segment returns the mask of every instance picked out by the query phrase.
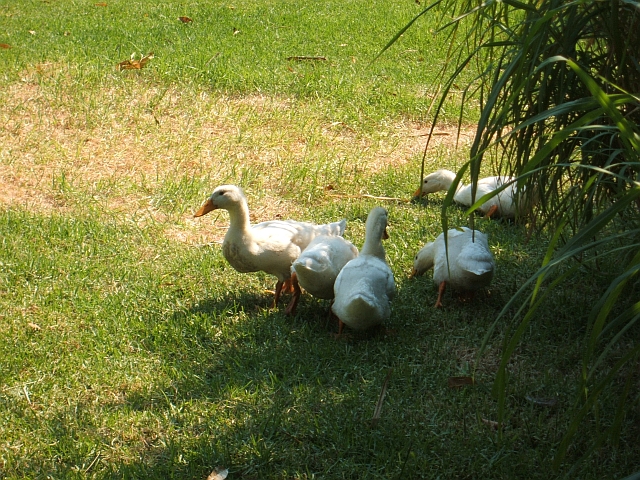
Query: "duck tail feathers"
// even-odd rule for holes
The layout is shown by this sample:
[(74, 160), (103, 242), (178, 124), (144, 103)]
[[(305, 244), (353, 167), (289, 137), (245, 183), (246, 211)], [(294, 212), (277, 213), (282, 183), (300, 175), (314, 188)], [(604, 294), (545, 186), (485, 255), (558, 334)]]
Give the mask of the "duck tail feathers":
[(373, 306), (375, 295), (371, 284), (368, 278), (360, 278), (353, 287), (352, 292), (349, 296), (348, 303), (354, 310), (362, 312), (374, 308)]
[(343, 236), (346, 226), (346, 219), (342, 219), (341, 221), (329, 223), (322, 226), (322, 230), (321, 234), (328, 235), (332, 235)]
[(372, 317), (375, 312), (375, 308), (370, 301), (368, 297), (359, 295), (358, 296), (354, 296), (348, 304), (346, 308), (350, 315), (356, 317), (360, 317), (363, 319), (367, 319)]

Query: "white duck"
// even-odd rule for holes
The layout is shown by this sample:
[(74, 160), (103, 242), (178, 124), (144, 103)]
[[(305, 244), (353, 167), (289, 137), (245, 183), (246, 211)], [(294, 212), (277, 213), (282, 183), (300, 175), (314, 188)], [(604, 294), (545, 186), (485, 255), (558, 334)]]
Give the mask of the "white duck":
[(344, 323), (355, 330), (362, 330), (380, 324), (391, 316), (390, 301), (395, 294), (395, 286), (393, 274), (385, 260), (385, 253), (381, 240), (388, 238), (386, 230), (387, 224), (387, 212), (384, 208), (376, 207), (369, 213), (366, 223), (365, 241), (358, 257), (348, 262), (339, 273), (334, 285), (335, 300), (332, 306), (332, 311), (338, 318), (340, 322), (340, 334)]
[[(479, 211), (488, 217), (514, 218), (519, 213), (519, 206), (516, 201), (516, 183), (513, 183), (496, 195), (492, 197), (479, 207)], [(423, 180), (422, 187), (415, 192), (414, 196), (420, 196), (441, 191), (448, 191), (456, 176), (454, 172), (444, 169), (440, 169), (426, 176)], [(513, 177), (492, 176), (479, 179), (478, 181), (475, 199), (476, 201), (486, 194), (494, 191), (505, 184), (514, 181)], [(472, 206), (472, 185), (463, 185), (460, 181), (454, 195), (454, 201), (468, 207)]]
[[(339, 236), (320, 235), (314, 238), (308, 246), (292, 264), (292, 269), (296, 275), (300, 286), (315, 297), (325, 299), (334, 299), (334, 283), (339, 273), (348, 262), (358, 256), (358, 249), (350, 242)], [(291, 313), (295, 312), (296, 304), (290, 303), (287, 308)]]
[(246, 197), (238, 186), (230, 185), (218, 186), (194, 216), (199, 217), (215, 209), (226, 209), (230, 216), (230, 224), (223, 242), (222, 249), (224, 257), (235, 270), (242, 273), (261, 271), (275, 275), (278, 279), (275, 290), (274, 307), (277, 303), (286, 281), (294, 288), (294, 297), (301, 295), (296, 279), (291, 276), (291, 264), (317, 235), (342, 235), (346, 225), (346, 220), (323, 225), (317, 225), (305, 222), (273, 220), (251, 225)]
[(455, 290), (472, 291), (486, 287), (490, 284), (495, 270), (495, 263), (487, 241), (487, 236), (479, 231), (463, 227), (459, 229), (448, 229), (447, 251), (445, 247), (444, 233), (440, 234), (435, 241), (425, 245), (415, 256), (412, 277), (421, 275), (430, 269), (434, 267), (433, 280), (439, 287), (439, 292), (435, 307), (442, 307), (442, 299), (447, 283)]

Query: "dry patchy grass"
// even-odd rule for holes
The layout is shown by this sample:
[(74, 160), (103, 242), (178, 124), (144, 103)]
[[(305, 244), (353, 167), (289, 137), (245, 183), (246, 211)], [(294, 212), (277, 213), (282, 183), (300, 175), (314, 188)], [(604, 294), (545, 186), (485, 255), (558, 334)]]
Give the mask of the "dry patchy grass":
[[(294, 99), (256, 95), (233, 97), (207, 91), (150, 85), (134, 78), (120, 79), (114, 87), (88, 91), (62, 77), (54, 77), (55, 66), (45, 65), (25, 73), (21, 82), (8, 85), (0, 91), (0, 202), (37, 211), (69, 213), (82, 208), (85, 201), (97, 202), (104, 211), (138, 221), (167, 222), (167, 213), (155, 207), (153, 197), (161, 186), (179, 179), (198, 179), (212, 188), (221, 183), (241, 183), (260, 193), (250, 201), (255, 221), (273, 217), (275, 210), (285, 218), (290, 210), (282, 194), (296, 179), (292, 172), (299, 165), (315, 165), (316, 169), (334, 172), (338, 169), (351, 178), (365, 171), (371, 174), (393, 165), (403, 165), (420, 159), (428, 130), (428, 125), (400, 120), (380, 125), (372, 131), (364, 132), (328, 117), (316, 106), (303, 105)], [(191, 243), (201, 243), (203, 223), (190, 221), (191, 211), (183, 207), (177, 220), (181, 226), (167, 225), (167, 235)], [(472, 139), (472, 127), (464, 128), (459, 138), (455, 127), (438, 129), (430, 148), (447, 152), (456, 145), (467, 146)]]

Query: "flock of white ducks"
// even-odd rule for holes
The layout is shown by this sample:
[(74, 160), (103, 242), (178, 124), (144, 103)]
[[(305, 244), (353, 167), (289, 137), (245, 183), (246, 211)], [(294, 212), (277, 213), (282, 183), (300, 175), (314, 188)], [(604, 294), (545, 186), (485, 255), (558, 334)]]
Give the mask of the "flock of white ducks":
[[(234, 269), (242, 273), (261, 271), (277, 276), (273, 306), (275, 307), (283, 291), (293, 292), (285, 313), (294, 314), (303, 288), (314, 297), (333, 300), (331, 310), (338, 318), (341, 332), (343, 324), (358, 331), (384, 323), (391, 315), (390, 303), (395, 294), (395, 284), (393, 274), (386, 261), (382, 240), (387, 238), (388, 211), (381, 207), (373, 208), (367, 218), (364, 244), (359, 253), (357, 248), (342, 237), (346, 224), (346, 220), (320, 225), (305, 222), (274, 220), (251, 225), (247, 200), (241, 189), (233, 185), (223, 185), (216, 188), (194, 216), (199, 217), (215, 209), (223, 209), (229, 211), (230, 223), (222, 245), (222, 251), (225, 258)], [(435, 307), (442, 307), (442, 296), (448, 283), (453, 290), (474, 291), (488, 286), (494, 274), (495, 264), (485, 235), (481, 232), (464, 228), (448, 230), (446, 246), (444, 234), (424, 246), (415, 256), (412, 276), (418, 276), (433, 268), (433, 280), (440, 288)], [(516, 213), (515, 191), (512, 184), (480, 208), (486, 215), (513, 217)], [(455, 177), (452, 171), (439, 170), (425, 177), (420, 195), (448, 189)], [(478, 182), (476, 198), (507, 183), (513, 179), (498, 177), (489, 177)], [(471, 206), (471, 187), (459, 185), (454, 198), (457, 202)]]

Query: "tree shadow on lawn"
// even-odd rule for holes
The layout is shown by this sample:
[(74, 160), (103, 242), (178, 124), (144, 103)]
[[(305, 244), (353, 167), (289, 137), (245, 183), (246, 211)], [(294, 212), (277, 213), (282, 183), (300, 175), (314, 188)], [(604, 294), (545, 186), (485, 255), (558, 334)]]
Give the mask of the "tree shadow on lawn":
[(371, 445), (380, 440), (378, 431), (370, 428), (370, 419), (389, 365), (393, 360), (392, 343), (385, 338), (372, 335), (336, 341), (326, 320), (329, 303), (308, 297), (302, 300), (296, 317), (285, 316), (281, 305), (276, 311), (269, 308), (270, 296), (245, 293), (239, 295), (206, 299), (186, 310), (176, 312), (172, 320), (183, 337), (182, 352), (165, 348), (150, 351), (162, 358), (164, 369), (172, 377), (169, 383), (145, 392), (127, 394), (126, 402), (131, 409), (170, 419), (180, 433), (171, 435), (136, 462), (119, 466), (118, 475), (191, 478), (204, 477), (219, 465), (241, 473), (244, 478), (264, 478), (281, 475), (292, 468), (327, 471), (345, 451), (364, 465), (386, 464), (387, 460), (397, 463), (398, 450), (407, 447), (402, 433), (390, 452), (378, 456)]
[[(482, 298), (481, 307), (459, 303), (451, 296), (445, 311), (434, 311), (431, 300), (417, 295), (426, 289), (424, 282), (401, 279), (389, 326), (396, 334), (351, 333), (343, 338), (335, 338), (336, 325), (327, 320), (330, 302), (304, 295), (293, 318), (283, 313), (288, 297), (274, 310), (269, 308), (272, 298), (269, 294), (243, 293), (205, 299), (183, 310), (176, 311), (170, 320), (175, 341), (158, 344), (150, 353), (160, 357), (170, 381), (147, 391), (128, 394), (126, 402), (132, 409), (168, 418), (180, 433), (169, 435), (138, 461), (119, 466), (121, 475), (190, 478), (205, 476), (219, 464), (246, 478), (267, 478), (295, 470), (327, 473), (341, 456), (364, 469), (373, 468), (380, 476), (392, 476), (401, 473), (404, 453), (413, 437), (422, 435), (421, 419), (395, 429), (384, 416), (379, 428), (372, 428), (370, 422), (385, 377), (393, 366), (396, 385), (414, 384), (409, 365), (425, 361), (424, 354), (438, 354), (428, 342), (434, 333), (456, 332), (456, 326), (446, 320), (457, 317), (461, 328), (481, 329), (493, 319), (477, 319), (478, 312), (496, 312), (499, 308), (495, 297)], [(439, 358), (439, 366), (424, 374), (444, 390), (452, 359)], [(419, 383), (402, 393), (419, 398), (424, 387)], [(431, 441), (420, 438), (420, 449), (427, 448)], [(429, 277), (427, 291), (437, 291)], [(397, 412), (405, 422), (407, 413)], [(448, 345), (436, 347), (450, 352)]]
[[(429, 452), (432, 446), (444, 456), (448, 443), (424, 435), (424, 425), (432, 425), (433, 409), (421, 409), (422, 397), (431, 396), (434, 384), (446, 398), (446, 381), (457, 361), (451, 357), (458, 342), (477, 342), (473, 335), (464, 335), (468, 340), (448, 340), (468, 328), (480, 333), (500, 306), (494, 296), (483, 300), (480, 305), (460, 304), (451, 296), (442, 312), (432, 308), (437, 290), (430, 277), (417, 280), (398, 279), (398, 290), (389, 327), (397, 332), (393, 335), (356, 334), (335, 340), (335, 325), (327, 321), (329, 303), (304, 294), (295, 317), (283, 315), (288, 296), (275, 310), (270, 309), (272, 295), (261, 291), (233, 293), (199, 300), (168, 314), (156, 312), (141, 325), (143, 354), (157, 358), (157, 380), (138, 387), (126, 381), (126, 389), (118, 400), (99, 399), (103, 415), (76, 418), (77, 411), (91, 410), (90, 400), (62, 409), (53, 423), (67, 427), (55, 431), (55, 437), (76, 439), (52, 448), (51, 458), (58, 458), (58, 471), (71, 475), (77, 466), (90, 467), (94, 475), (123, 478), (204, 478), (219, 465), (244, 478), (264, 478), (302, 475), (306, 472), (319, 472), (327, 476), (398, 477), (410, 445), (413, 451)], [(392, 366), (394, 370), (390, 392), (407, 405), (394, 411), (388, 404), (376, 429), (370, 423), (385, 377)], [(342, 458), (349, 466), (338, 466)], [(418, 364), (420, 376), (414, 375)]]
[[(398, 331), (396, 336), (371, 336), (336, 340), (325, 320), (329, 303), (305, 295), (294, 318), (283, 315), (284, 306), (270, 310), (271, 295), (260, 293), (243, 293), (204, 299), (165, 318), (158, 314), (149, 323), (163, 324), (164, 341), (146, 343), (149, 354), (160, 358), (158, 382), (141, 390), (126, 392), (124, 401), (102, 404), (108, 418), (113, 415), (131, 422), (131, 429), (106, 431), (104, 425), (89, 418), (72, 428), (60, 428), (56, 436), (80, 439), (86, 448), (78, 450), (74, 442), (68, 442), (65, 453), (56, 448), (59, 470), (72, 476), (74, 465), (91, 466), (91, 473), (106, 478), (204, 478), (217, 467), (229, 468), (231, 477), (252, 479), (298, 477), (313, 473), (326, 477), (395, 478), (410, 472), (442, 472), (445, 463), (449, 477), (490, 473), (477, 459), (484, 455), (501, 455), (491, 430), (473, 420), (475, 415), (488, 415), (494, 408), (488, 392), (479, 388), (455, 391), (447, 388), (447, 377), (456, 373), (456, 350), (473, 347), (503, 303), (492, 295), (473, 305), (460, 303), (451, 295), (444, 310), (433, 309), (431, 296), (437, 292), (430, 277), (412, 281), (401, 279), (389, 326)], [(394, 370), (380, 423), (372, 426), (371, 419), (385, 378), (392, 366)], [(113, 436), (125, 445), (130, 454), (109, 462)], [(83, 406), (72, 407), (56, 422), (64, 426)], [(544, 421), (533, 436), (547, 432)], [(497, 468), (484, 478), (501, 476)]]

